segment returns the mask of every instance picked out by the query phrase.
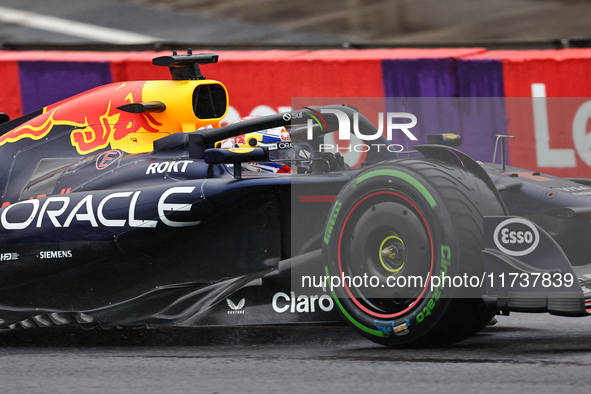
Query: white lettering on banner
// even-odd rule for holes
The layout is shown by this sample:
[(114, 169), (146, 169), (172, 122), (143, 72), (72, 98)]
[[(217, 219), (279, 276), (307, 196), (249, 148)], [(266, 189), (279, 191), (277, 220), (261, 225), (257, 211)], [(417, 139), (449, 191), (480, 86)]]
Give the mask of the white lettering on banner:
[(591, 166), (591, 135), (587, 133), (587, 126), (588, 122), (591, 117), (591, 101), (587, 101), (579, 107), (575, 115), (573, 122), (572, 130), (574, 145), (580, 158), (587, 164)]
[(532, 85), (532, 99), (534, 119), (535, 137), (537, 160), (537, 165), (541, 167), (575, 167), (575, 157), (574, 152), (570, 149), (550, 149), (550, 135), (548, 121), (548, 117), (546, 97), (545, 84), (537, 83)]
[[(106, 227), (134, 227), (155, 228), (159, 220), (149, 220), (136, 218), (138, 200), (142, 191), (113, 193), (102, 198), (97, 207), (96, 212), (93, 208), (93, 199), (97, 195), (89, 194), (85, 196), (67, 213), (73, 199), (68, 196), (49, 196), (41, 207), (40, 200), (36, 199), (22, 201), (5, 207), (0, 216), (0, 225), (6, 230), (22, 230), (28, 228), (35, 220), (35, 227), (39, 228), (43, 226), (58, 228), (62, 227), (67, 228), (75, 222), (79, 224), (86, 223), (93, 227), (98, 227), (99, 223)], [(172, 203), (166, 201), (170, 196), (176, 194), (192, 194), (196, 187), (172, 187), (162, 193), (155, 208), (161, 222), (170, 227), (182, 227), (198, 225), (200, 221), (185, 221), (172, 220), (166, 217), (167, 212), (189, 212), (192, 207), (192, 203)], [(126, 217), (109, 217), (105, 216), (106, 207), (113, 199), (129, 199), (129, 206)], [(27, 215), (22, 215), (20, 221), (9, 220), (9, 212), (13, 211), (16, 207), (30, 210)]]
[[(548, 121), (548, 116), (545, 84), (541, 83), (536, 83), (531, 85), (532, 91), (532, 101), (533, 107), (537, 166), (542, 167), (571, 168), (576, 167), (576, 158), (574, 149), (554, 149), (550, 148), (550, 133)], [(586, 127), (588, 121), (591, 116), (591, 101), (588, 101), (579, 107), (574, 118), (572, 126), (572, 133), (575, 149), (579, 156), (586, 164), (591, 165), (591, 138), (587, 133)]]

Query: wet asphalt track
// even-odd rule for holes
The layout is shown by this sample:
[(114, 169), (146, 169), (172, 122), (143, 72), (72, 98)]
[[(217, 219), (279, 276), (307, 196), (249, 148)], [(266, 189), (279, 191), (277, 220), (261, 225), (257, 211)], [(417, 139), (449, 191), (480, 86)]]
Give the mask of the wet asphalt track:
[(475, 337), (450, 347), (440, 349), (394, 350), (375, 345), (359, 337), (346, 327), (248, 328), (158, 330), (90, 331), (19, 331), (0, 334), (0, 387), (2, 393), (236, 393), (242, 392), (263, 393), (347, 393), (351, 392), (376, 393), (413, 392), (417, 393), (478, 392), (513, 393), (588, 393), (591, 387), (591, 319), (573, 319), (541, 315), (513, 314), (509, 317), (498, 317), (499, 324), (488, 328)]

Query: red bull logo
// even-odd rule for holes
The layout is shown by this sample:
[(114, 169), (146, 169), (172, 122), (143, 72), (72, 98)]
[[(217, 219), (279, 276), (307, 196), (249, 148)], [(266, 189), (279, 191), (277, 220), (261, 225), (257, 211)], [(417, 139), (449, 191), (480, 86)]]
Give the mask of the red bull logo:
[(0, 146), (27, 138), (38, 140), (46, 137), (54, 127), (63, 125), (75, 127), (70, 133), (71, 143), (81, 156), (108, 147), (112, 144), (130, 137), (135, 133), (158, 133), (162, 124), (155, 120), (152, 115), (148, 113), (134, 114), (121, 111), (116, 108), (129, 103), (142, 102), (142, 90), (145, 82), (127, 82), (103, 86), (44, 108), (43, 113), (24, 124), (0, 137)]

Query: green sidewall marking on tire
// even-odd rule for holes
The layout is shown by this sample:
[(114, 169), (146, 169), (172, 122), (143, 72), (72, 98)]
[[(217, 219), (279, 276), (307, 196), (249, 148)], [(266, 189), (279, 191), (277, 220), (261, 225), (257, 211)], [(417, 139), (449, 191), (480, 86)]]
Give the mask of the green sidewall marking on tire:
[(323, 238), (325, 245), (329, 245), (330, 238), (332, 233), (333, 229), (335, 223), (342, 204), (341, 203), (337, 198), (334, 203), (331, 213), (330, 213), (325, 232), (324, 239)]
[[(371, 329), (365, 326), (354, 319), (345, 309), (340, 302), (333, 289), (331, 287), (331, 293), (334, 300), (336, 304), (347, 319), (358, 328), (363, 331), (371, 335), (381, 337), (390, 337), (389, 333), (381, 331)], [(329, 266), (325, 266), (325, 271), (327, 279), (330, 277), (328, 267)]]
[(368, 179), (378, 176), (392, 176), (403, 180), (407, 182), (417, 189), (425, 198), (431, 207), (431, 208), (435, 208), (437, 205), (436, 201), (426, 188), (418, 181), (409, 175), (403, 172), (397, 170), (389, 169), (382, 169), (369, 172), (360, 176), (354, 180), (351, 187), (354, 188), (360, 183)]

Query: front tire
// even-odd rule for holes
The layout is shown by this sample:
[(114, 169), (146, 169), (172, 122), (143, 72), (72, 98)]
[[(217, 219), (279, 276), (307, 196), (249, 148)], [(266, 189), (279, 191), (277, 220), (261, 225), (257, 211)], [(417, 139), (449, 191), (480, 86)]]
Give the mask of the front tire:
[(390, 346), (428, 346), (448, 344), (464, 339), (476, 333), (488, 323), (495, 312), (486, 306), (480, 297), (482, 290), (477, 288), (446, 286), (431, 286), (433, 277), (480, 277), (484, 269), (481, 255), (483, 235), (483, 215), (503, 215), (503, 210), (493, 193), (483, 181), (468, 171), (439, 161), (426, 159), (401, 159), (376, 165), (359, 174), (344, 187), (334, 203), (327, 222), (323, 246), (323, 255), (326, 275), (331, 280), (333, 297), (343, 316), (360, 333), (375, 342)]

